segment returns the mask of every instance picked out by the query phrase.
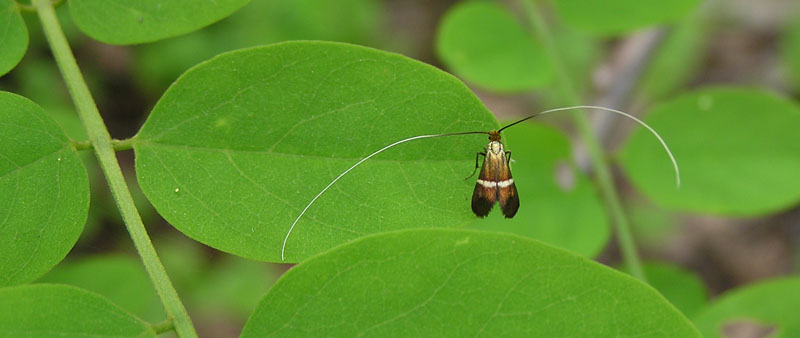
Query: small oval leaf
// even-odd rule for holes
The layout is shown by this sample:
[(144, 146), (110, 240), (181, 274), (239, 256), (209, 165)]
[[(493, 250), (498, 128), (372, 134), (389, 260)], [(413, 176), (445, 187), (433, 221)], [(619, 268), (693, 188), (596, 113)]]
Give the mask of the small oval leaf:
[(645, 121), (661, 134), (672, 150), (680, 166), (682, 183), (679, 189), (675, 188), (671, 164), (656, 140), (640, 127), (628, 141), (621, 155), (623, 167), (636, 186), (656, 203), (672, 209), (740, 216), (760, 215), (790, 207), (800, 201), (800, 181), (796, 176), (800, 169), (800, 140), (797, 136), (797, 128), (800, 124), (800, 109), (791, 101), (763, 90), (727, 88), (709, 88), (684, 95), (654, 108)]
[[(165, 93), (135, 139), (137, 177), (143, 190), (161, 215), (183, 233), (212, 247), (245, 257), (279, 262), (283, 237), (306, 204), (335, 177), (363, 157), (393, 142), (416, 135), (471, 131), (486, 131), (497, 128), (497, 121), (460, 81), (434, 67), (394, 54), (357, 46), (330, 42), (291, 42), (225, 53), (188, 71)], [(411, 227), (461, 226), (475, 218), (469, 206), (473, 182), (463, 180), (473, 169), (475, 152), (487, 144), (486, 135), (467, 135), (416, 141), (387, 150), (349, 173), (318, 200), (298, 223), (286, 246), (287, 261), (296, 261), (365, 234)]]
[(764, 281), (732, 290), (724, 294), (700, 311), (692, 320), (705, 337), (723, 337), (722, 331), (726, 325), (738, 322), (750, 322), (768, 328), (774, 325), (778, 326), (776, 337), (796, 337), (800, 330), (800, 324), (797, 320), (797, 310), (800, 306), (800, 277), (795, 276)]
[(615, 35), (633, 31), (648, 26), (673, 22), (685, 16), (699, 4), (699, 0), (644, 1), (639, 0), (554, 0), (555, 8), (560, 17), (567, 23), (588, 33), (604, 35)]
[[(520, 209), (513, 219), (505, 219), (498, 210), (493, 211), (485, 220), (478, 220), (469, 226), (474, 229), (509, 232), (533, 238), (570, 250), (588, 257), (595, 257), (606, 245), (610, 234), (607, 216), (596, 191), (585, 175), (567, 165), (570, 160), (570, 146), (564, 134), (557, 130), (541, 124), (524, 123), (505, 130), (503, 136), (507, 150), (511, 150), (511, 165), (512, 173), (520, 198)], [(572, 184), (561, 185), (558, 181), (560, 171), (571, 176)]]
[(455, 6), (448, 11), (438, 28), (436, 45), (439, 56), (454, 72), (469, 82), (494, 91), (507, 92), (524, 91), (544, 86), (550, 83), (552, 78), (552, 67), (539, 43), (528, 34), (508, 11), (501, 6), (491, 2), (468, 1)]
[(88, 214), (89, 200), (88, 176), (84, 166), (63, 130), (39, 106), (25, 98), (8, 92), (0, 92), (0, 286), (14, 285), (29, 282), (44, 274), (65, 257), (77, 240), (83, 228)]
[(226, 17), (249, 2), (251, 0), (216, 0), (212, 1), (178, 0), (163, 1), (159, 0), (70, 0), (69, 4), (71, 16), (79, 29), (91, 37), (105, 43), (123, 45), (150, 42), (183, 34), (202, 28)]
[(0, 289), (0, 326), (4, 335), (12, 332), (11, 336), (22, 337), (51, 337), (55, 336), (70, 337), (156, 337), (155, 333), (148, 324), (113, 304), (107, 299), (101, 296), (72, 286), (48, 284), (34, 284)]
[(417, 229), (375, 235), (359, 239), (303, 262), (285, 274), (260, 303), (243, 330), (242, 337), (291, 336), (454, 336), (535, 336), (544, 337), (593, 336), (700, 337), (691, 323), (652, 288), (626, 275), (577, 255), (516, 235), (445, 229)]
[(0, 47), (0, 76), (4, 75), (16, 66), (25, 54), (27, 49), (29, 40), (27, 28), (19, 12), (19, 8), (14, 0), (0, 0)]

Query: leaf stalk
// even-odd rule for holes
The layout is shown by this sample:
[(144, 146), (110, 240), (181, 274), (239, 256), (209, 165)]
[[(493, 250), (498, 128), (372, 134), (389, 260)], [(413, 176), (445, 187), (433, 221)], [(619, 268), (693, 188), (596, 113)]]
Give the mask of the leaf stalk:
[(34, 0), (33, 4), (41, 21), (45, 35), (74, 103), (109, 186), (123, 220), (153, 284), (166, 310), (168, 318), (172, 318), (178, 337), (198, 337), (188, 315), (164, 269), (150, 240), (134, 202), (115, 156), (111, 138), (93, 99), (55, 14), (51, 0)]

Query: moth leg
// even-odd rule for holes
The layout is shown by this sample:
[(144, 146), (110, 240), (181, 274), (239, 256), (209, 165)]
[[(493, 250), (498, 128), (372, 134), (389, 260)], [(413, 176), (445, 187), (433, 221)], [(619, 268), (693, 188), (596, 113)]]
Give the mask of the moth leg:
[(507, 163), (510, 163), (511, 159), (511, 151), (505, 151), (506, 156), (507, 160)]
[(477, 170), (479, 167), (479, 156), (483, 155), (485, 158), (486, 154), (485, 152), (477, 152), (476, 155), (475, 166), (474, 170), (472, 174), (465, 178), (465, 180), (469, 179), (473, 176), (474, 176), (477, 171)]

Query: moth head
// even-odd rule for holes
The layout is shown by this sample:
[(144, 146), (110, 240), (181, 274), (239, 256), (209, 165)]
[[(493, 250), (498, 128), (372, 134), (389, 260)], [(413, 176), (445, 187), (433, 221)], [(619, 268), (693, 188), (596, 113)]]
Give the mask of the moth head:
[(501, 138), (500, 137), (499, 131), (495, 130), (489, 132), (489, 140), (492, 141), (497, 141), (499, 142)]

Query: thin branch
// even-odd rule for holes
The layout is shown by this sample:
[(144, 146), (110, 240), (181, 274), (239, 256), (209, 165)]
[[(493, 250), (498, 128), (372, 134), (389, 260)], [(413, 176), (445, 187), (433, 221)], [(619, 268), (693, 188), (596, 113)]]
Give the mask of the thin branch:
[(153, 247), (134, 202), (114, 153), (111, 138), (76, 62), (73, 54), (59, 23), (51, 0), (33, 0), (46, 37), (77, 110), (94, 150), (126, 227), (143, 262), (146, 270), (164, 306), (168, 316), (174, 323), (178, 337), (198, 337), (190, 319)]

